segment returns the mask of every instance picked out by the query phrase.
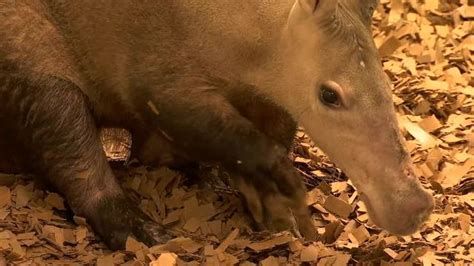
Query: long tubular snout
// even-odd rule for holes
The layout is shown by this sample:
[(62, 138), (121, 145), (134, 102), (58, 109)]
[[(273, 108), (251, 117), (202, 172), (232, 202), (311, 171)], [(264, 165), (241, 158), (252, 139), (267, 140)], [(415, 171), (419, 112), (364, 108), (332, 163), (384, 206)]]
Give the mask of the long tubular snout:
[(368, 205), (369, 214), (374, 223), (392, 233), (398, 235), (408, 235), (416, 232), (423, 223), (428, 219), (434, 208), (434, 201), (432, 195), (422, 187), (420, 183), (409, 166), (398, 178), (392, 178), (391, 182), (382, 182), (377, 185), (375, 190), (371, 191), (367, 191), (367, 194), (362, 194), (361, 199)]

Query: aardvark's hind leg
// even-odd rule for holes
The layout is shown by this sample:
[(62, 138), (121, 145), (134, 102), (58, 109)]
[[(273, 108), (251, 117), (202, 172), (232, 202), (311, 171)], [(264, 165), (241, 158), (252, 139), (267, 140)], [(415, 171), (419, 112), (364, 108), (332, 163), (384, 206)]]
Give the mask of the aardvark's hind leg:
[(123, 248), (127, 237), (130, 235), (147, 244), (153, 244), (167, 240), (168, 237), (161, 227), (152, 223), (150, 219), (131, 203), (125, 195), (113, 175), (103, 152), (95, 122), (89, 110), (86, 98), (76, 85), (70, 82), (50, 76), (29, 74), (21, 76), (18, 72), (0, 73), (0, 123), (22, 146), (23, 152), (32, 171), (47, 180), (64, 196), (76, 215), (85, 217), (95, 230), (112, 249)]

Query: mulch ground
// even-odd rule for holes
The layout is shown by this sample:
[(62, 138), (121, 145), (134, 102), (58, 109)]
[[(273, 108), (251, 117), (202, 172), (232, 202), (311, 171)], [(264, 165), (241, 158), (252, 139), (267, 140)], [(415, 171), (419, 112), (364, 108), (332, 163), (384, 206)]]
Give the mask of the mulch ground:
[(359, 201), (357, 193), (348, 178), (320, 151), (314, 147), (303, 131), (298, 133), (292, 158), (308, 187), (308, 204), (313, 210), (314, 224), (322, 238), (317, 242), (303, 243), (290, 232), (275, 234), (252, 231), (237, 194), (229, 185), (227, 174), (216, 167), (202, 166), (200, 177), (191, 179), (170, 169), (151, 169), (133, 163), (115, 170), (128, 194), (155, 220), (172, 228), (182, 236), (164, 245), (148, 247), (129, 238), (126, 251), (114, 252), (108, 250), (83, 219), (71, 216), (62, 197), (23, 176), (0, 175), (0, 266), (8, 263), (22, 265), (40, 264), (155, 265), (273, 265), (298, 265), (302, 264), (335, 265), (357, 264), (364, 265), (474, 265), (474, 228), (473, 223), (474, 199), (474, 95), (473, 65), (474, 37), (474, 5), (467, 0), (426, 0), (421, 4), (414, 0), (383, 0), (375, 15), (375, 38), (384, 62), (384, 68), (394, 84), (394, 98), (400, 121), (400, 127), (405, 136), (422, 183), (434, 195), (436, 203), (435, 212), (419, 232), (407, 237), (397, 237), (380, 230), (369, 221), (365, 206)]

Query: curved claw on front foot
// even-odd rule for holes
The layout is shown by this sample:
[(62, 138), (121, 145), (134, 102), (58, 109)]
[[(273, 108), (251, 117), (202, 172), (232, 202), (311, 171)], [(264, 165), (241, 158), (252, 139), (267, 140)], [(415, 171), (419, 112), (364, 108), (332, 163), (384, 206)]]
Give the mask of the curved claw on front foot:
[(316, 230), (313, 224), (309, 210), (305, 202), (305, 194), (304, 185), (300, 185), (295, 182), (296, 185), (292, 187), (293, 191), (290, 195), (280, 192), (278, 184), (267, 179), (265, 186), (242, 178), (235, 178), (236, 184), (243, 197), (245, 206), (252, 216), (256, 230), (267, 229), (271, 231), (296, 230), (308, 241), (315, 241), (318, 237)]
[(143, 243), (150, 247), (159, 244), (163, 244), (174, 238), (165, 229), (162, 225), (155, 223), (134, 204), (126, 197), (122, 195), (118, 196), (105, 198), (100, 201), (99, 205), (92, 214), (87, 218), (91, 225), (111, 250), (120, 250), (125, 248), (128, 237), (132, 237), (138, 241)]
[(166, 230), (163, 226), (153, 222), (145, 222), (142, 227), (136, 229), (136, 232), (133, 233), (138, 240), (142, 240), (143, 243), (150, 247), (158, 244), (162, 244), (166, 243), (175, 238), (168, 232)]

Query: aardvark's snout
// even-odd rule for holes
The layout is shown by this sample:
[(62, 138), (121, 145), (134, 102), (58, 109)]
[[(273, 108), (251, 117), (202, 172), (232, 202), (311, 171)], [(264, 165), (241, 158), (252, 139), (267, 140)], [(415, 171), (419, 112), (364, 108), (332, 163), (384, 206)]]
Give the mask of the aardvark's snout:
[(418, 191), (419, 195), (410, 198), (406, 198), (406, 202), (401, 203), (397, 206), (395, 202), (393, 209), (392, 215), (387, 216), (387, 220), (386, 225), (387, 231), (397, 235), (409, 235), (415, 233), (419, 228), (429, 217), (434, 207), (433, 199), (431, 195), (424, 191)]
[(386, 184), (386, 189), (382, 190), (379, 189), (375, 192), (365, 194), (362, 193), (361, 198), (367, 206), (369, 215), (375, 224), (388, 231), (396, 235), (408, 235), (416, 232), (423, 223), (428, 219), (434, 208), (434, 203), (432, 195), (422, 188), (421, 184), (413, 175), (411, 169), (404, 171), (404, 175), (401, 177), (390, 179), (394, 182)]

